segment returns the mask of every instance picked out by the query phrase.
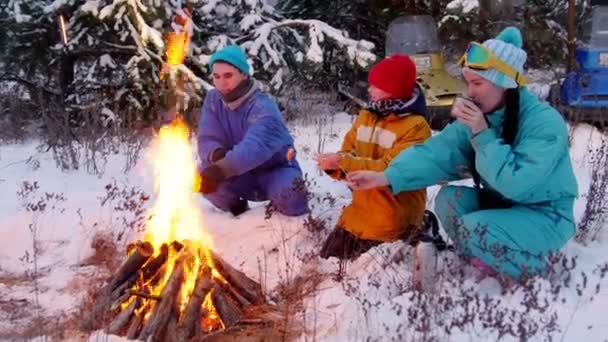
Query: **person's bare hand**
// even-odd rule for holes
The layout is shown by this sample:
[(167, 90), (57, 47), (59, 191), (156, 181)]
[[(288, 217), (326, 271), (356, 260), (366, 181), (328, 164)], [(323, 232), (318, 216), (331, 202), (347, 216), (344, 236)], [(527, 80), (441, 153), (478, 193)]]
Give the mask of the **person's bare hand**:
[(452, 108), (451, 113), (452, 116), (470, 128), (473, 134), (476, 134), (489, 127), (483, 112), (472, 101), (465, 99), (460, 99), (455, 102)]
[(383, 172), (367, 171), (353, 171), (348, 174), (346, 178), (353, 190), (363, 190), (387, 186), (389, 185), (388, 179), (385, 176)]
[(321, 154), (317, 155), (314, 159), (316, 160), (319, 167), (324, 170), (336, 170), (340, 168), (340, 162), (342, 158), (341, 154), (335, 153), (324, 153), (326, 154)]

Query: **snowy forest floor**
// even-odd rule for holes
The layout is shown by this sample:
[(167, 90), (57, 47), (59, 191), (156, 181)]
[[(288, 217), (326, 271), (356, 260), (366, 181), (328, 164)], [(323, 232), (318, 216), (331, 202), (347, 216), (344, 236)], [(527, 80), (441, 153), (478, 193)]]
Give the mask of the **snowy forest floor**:
[[(590, 185), (596, 181), (594, 167), (600, 158), (596, 154), (606, 149), (608, 137), (589, 125), (581, 124), (571, 128), (571, 154), (581, 194), (574, 207), (577, 222), (587, 234), (568, 243), (554, 273), (548, 279), (534, 279), (524, 284), (506, 286), (493, 278), (475, 281), (475, 270), (461, 265), (450, 252), (443, 253), (437, 292), (433, 295), (421, 293), (411, 287), (412, 266), (411, 247), (403, 242), (388, 243), (374, 248), (341, 271), (336, 259), (325, 260), (318, 258), (318, 250), (351, 197), (349, 187), (331, 179), (317, 169), (313, 158), (316, 153), (336, 151), (353, 118), (337, 111), (334, 107), (311, 103), (311, 108), (317, 115), (289, 122), (312, 195), (310, 217), (289, 218), (278, 214), (267, 217), (265, 203), (251, 203), (252, 209), (238, 218), (219, 211), (196, 194), (206, 221), (204, 229), (213, 237), (213, 248), (225, 259), (261, 283), (269, 301), (278, 305), (290, 334), (265, 333), (268, 340), (343, 341), (431, 340), (450, 341), (490, 340), (565, 340), (606, 341), (608, 325), (604, 310), (608, 304), (607, 274), (608, 270), (608, 232), (605, 214), (593, 216), (590, 222), (584, 221)], [(90, 295), (123, 259), (126, 244), (141, 237), (141, 233), (134, 228), (154, 201), (151, 157), (146, 146), (135, 163), (127, 146), (118, 145), (115, 153), (94, 158), (83, 149), (77, 151), (82, 164), (78, 170), (63, 171), (56, 166), (61, 156), (39, 148), (38, 140), (0, 146), (0, 218), (0, 337), (4, 340), (65, 340), (120, 341), (124, 339), (99, 332), (87, 334), (78, 331), (78, 321), (90, 306)], [(433, 200), (439, 186), (428, 188), (428, 208), (433, 209)], [(139, 201), (142, 194), (151, 195), (149, 200)]]

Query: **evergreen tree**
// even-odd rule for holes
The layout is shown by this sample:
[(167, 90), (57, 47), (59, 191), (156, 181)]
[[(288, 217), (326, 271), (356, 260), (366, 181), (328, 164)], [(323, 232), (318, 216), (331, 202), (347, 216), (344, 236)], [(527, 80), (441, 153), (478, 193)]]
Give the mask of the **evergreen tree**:
[[(427, 14), (436, 16), (440, 13), (441, 5), (445, 6), (446, 0), (364, 0), (348, 1), (344, 0), (332, 1), (310, 0), (278, 0), (277, 9), (286, 17), (314, 18), (329, 23), (335, 27), (348, 32), (354, 39), (363, 39), (373, 42), (376, 48), (375, 53), (382, 58), (385, 54), (385, 43), (388, 26), (392, 20), (400, 16), (411, 15), (422, 15)], [(361, 70), (355, 65), (346, 63), (337, 56), (332, 48), (326, 48), (325, 52), (326, 56), (322, 65), (312, 65), (295, 75), (299, 80), (311, 81), (316, 80), (322, 80), (321, 84), (326, 86), (339, 81), (351, 83), (365, 77), (365, 70)]]
[[(273, 89), (280, 90), (290, 72), (303, 63), (319, 63), (323, 61), (325, 47), (338, 47), (345, 60), (365, 66), (375, 59), (372, 43), (348, 38), (345, 33), (317, 20), (285, 19), (263, 0), (194, 0), (190, 1), (132, 0), (56, 0), (47, 5), (38, 1), (24, 0), (12, 0), (4, 7), (16, 28), (11, 30), (15, 36), (16, 43), (8, 46), (5, 53), (15, 61), (15, 70), (21, 72), (20, 61), (28, 60), (52, 73), (47, 75), (28, 67), (34, 74), (43, 75), (48, 84), (58, 93), (63, 89), (67, 106), (73, 111), (87, 112), (95, 109), (106, 116), (116, 116), (119, 124), (126, 126), (154, 118), (151, 114), (157, 112), (162, 98), (161, 76), (166, 50), (164, 33), (175, 29), (175, 17), (184, 17), (186, 8), (192, 17), (193, 28), (192, 43), (188, 49), (185, 64), (170, 69), (169, 80), (188, 77), (193, 88), (189, 102), (191, 108), (199, 103), (204, 91), (210, 87), (207, 62), (213, 52), (227, 44), (238, 44), (243, 47), (251, 59), (255, 76)], [(67, 45), (61, 44), (57, 23), (60, 14), (66, 19)]]
[(0, 60), (3, 66), (0, 76), (0, 80), (9, 80), (18, 82), (31, 90), (38, 88), (42, 89), (48, 95), (58, 95), (55, 83), (60, 52), (60, 46), (57, 45), (59, 37), (56, 19), (48, 15), (45, 11), (44, 3), (36, 0), (11, 0), (0, 4), (0, 47)]

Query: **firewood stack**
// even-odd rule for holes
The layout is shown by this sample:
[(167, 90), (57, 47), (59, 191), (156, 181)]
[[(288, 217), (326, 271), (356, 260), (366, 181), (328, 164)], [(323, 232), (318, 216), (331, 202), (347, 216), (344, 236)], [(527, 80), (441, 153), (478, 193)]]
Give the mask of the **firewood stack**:
[[(255, 305), (263, 304), (264, 300), (260, 284), (234, 268), (214, 253), (192, 248), (188, 244), (175, 241), (170, 244), (163, 244), (158, 253), (154, 253), (154, 249), (150, 242), (139, 242), (128, 247), (128, 257), (119, 269), (102, 289), (90, 315), (83, 322), (83, 328), (89, 330), (100, 328), (100, 324), (110, 322), (106, 327), (106, 332), (126, 337), (133, 340), (156, 341), (186, 341), (193, 338), (200, 339), (209, 334), (214, 334), (235, 325), (242, 319), (245, 310)], [(197, 263), (197, 257), (200, 262), (195, 280), (186, 281), (188, 273), (192, 271)]]

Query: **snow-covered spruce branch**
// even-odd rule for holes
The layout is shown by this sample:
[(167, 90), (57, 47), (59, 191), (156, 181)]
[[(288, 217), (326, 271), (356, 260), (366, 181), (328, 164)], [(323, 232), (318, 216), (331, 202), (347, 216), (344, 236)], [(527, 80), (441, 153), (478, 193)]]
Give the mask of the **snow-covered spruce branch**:
[[(346, 48), (349, 59), (363, 67), (374, 61), (378, 57), (370, 51), (374, 48), (374, 43), (363, 40), (356, 40), (349, 38), (341, 31), (319, 20), (289, 19), (277, 22), (272, 21), (265, 23), (255, 29), (248, 34), (235, 39), (235, 43), (241, 44), (252, 55), (257, 56), (262, 46), (271, 57), (275, 65), (279, 66), (280, 62), (278, 57), (280, 53), (270, 45), (270, 35), (273, 30), (288, 27), (294, 28), (299, 27), (307, 28), (310, 41), (306, 54), (307, 58), (312, 61), (318, 63), (322, 62), (322, 50), (319, 44), (324, 42), (325, 37), (331, 38), (339, 47)], [(298, 41), (301, 39), (295, 35), (294, 31), (290, 31)]]

